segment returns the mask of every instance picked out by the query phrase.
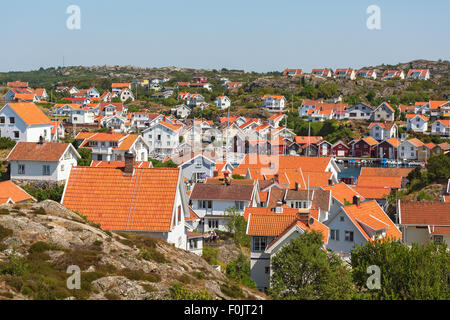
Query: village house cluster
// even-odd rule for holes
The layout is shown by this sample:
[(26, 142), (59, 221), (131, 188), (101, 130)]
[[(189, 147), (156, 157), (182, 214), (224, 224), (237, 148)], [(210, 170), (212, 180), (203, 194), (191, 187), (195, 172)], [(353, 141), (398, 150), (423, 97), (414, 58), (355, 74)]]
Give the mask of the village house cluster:
[[(298, 109), (298, 116), (308, 121), (343, 120), (362, 120), (368, 123), (368, 135), (356, 140), (330, 143), (320, 136), (298, 136), (286, 124), (286, 98), (279, 95), (263, 95), (261, 108), (273, 112), (267, 119), (235, 115), (222, 117), (217, 121), (187, 118), (194, 107), (208, 107), (202, 94), (181, 91), (177, 98), (181, 103), (168, 115), (144, 111), (129, 112), (126, 101), (134, 101), (133, 86), (141, 86), (159, 90), (159, 97), (166, 98), (173, 94), (173, 88), (162, 88), (165, 78), (157, 78), (141, 82), (113, 83), (110, 91), (101, 93), (94, 87), (84, 90), (73, 87), (56, 87), (57, 91), (67, 93), (67, 103), (55, 104), (48, 113), (54, 118), (63, 117), (66, 121), (52, 120), (35, 104), (48, 98), (45, 89), (32, 89), (22, 82), (9, 83), (4, 105), (0, 110), (0, 136), (10, 138), (17, 143), (6, 158), (10, 165), (10, 181), (0, 182), (0, 203), (18, 203), (36, 200), (19, 187), (29, 183), (65, 185), (61, 204), (109, 230), (145, 233), (163, 239), (179, 248), (201, 254), (204, 236), (215, 230), (227, 231), (230, 209), (245, 218), (248, 225), (246, 233), (251, 237), (251, 276), (261, 291), (270, 287), (271, 259), (286, 243), (305, 232), (321, 231), (325, 249), (332, 250), (347, 260), (354, 246), (381, 239), (401, 241), (407, 244), (433, 241), (450, 243), (450, 182), (443, 200), (424, 203), (413, 201), (399, 201), (394, 218), (387, 213), (387, 196), (404, 187), (411, 168), (363, 167), (357, 179), (340, 178), (340, 161), (356, 158), (382, 159), (424, 162), (434, 154), (450, 154), (450, 144), (423, 143), (418, 138), (408, 138), (408, 131), (450, 137), (450, 101), (427, 101), (408, 106), (400, 105), (399, 110), (406, 113), (406, 131), (399, 135), (398, 126), (394, 121), (396, 111), (387, 100), (376, 107), (361, 102), (353, 106), (306, 99)], [(375, 70), (332, 69), (313, 69), (312, 74), (316, 76), (354, 79), (358, 77), (377, 78)], [(190, 82), (178, 82), (176, 88), (211, 88), (205, 77), (199, 77)], [(214, 103), (218, 109), (227, 110), (231, 105), (231, 98), (220, 94)], [(149, 158), (176, 162), (177, 168), (155, 168)], [(77, 148), (72, 144), (61, 142), (65, 135), (65, 128), (71, 130), (82, 128), (74, 137)], [(428, 79), (430, 75), (428, 70), (409, 70), (406, 78)], [(83, 150), (90, 150), (92, 155), (90, 166), (77, 166)], [(405, 77), (402, 70), (388, 70), (381, 76), (383, 80)], [(237, 88), (244, 84), (223, 79), (223, 88)], [(284, 76), (300, 76), (302, 69), (285, 69)], [(122, 102), (111, 102), (116, 97)]]

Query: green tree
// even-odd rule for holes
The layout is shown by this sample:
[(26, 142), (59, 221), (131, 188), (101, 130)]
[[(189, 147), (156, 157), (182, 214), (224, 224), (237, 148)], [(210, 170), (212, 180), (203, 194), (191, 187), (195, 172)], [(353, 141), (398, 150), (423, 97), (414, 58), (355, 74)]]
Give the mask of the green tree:
[(430, 181), (447, 181), (450, 177), (450, 158), (443, 154), (435, 155), (429, 158), (426, 167)]
[[(356, 246), (351, 255), (352, 275), (357, 288), (368, 298), (377, 299), (449, 299), (450, 252), (445, 243), (438, 245), (434, 243), (429, 243), (425, 245), (414, 244), (410, 247), (399, 242), (387, 241), (368, 242), (362, 246)], [(380, 268), (380, 289), (367, 290), (368, 275), (367, 268), (373, 265)]]
[(90, 165), (92, 161), (92, 149), (80, 148), (77, 150), (81, 157), (82, 158), (78, 159), (78, 166), (90, 166)]
[(231, 207), (225, 210), (225, 214), (228, 218), (228, 222), (227, 227), (229, 232), (233, 233), (233, 237), (236, 244), (241, 246), (248, 247), (250, 246), (250, 237), (246, 233), (247, 227), (247, 223), (236, 207)]
[(354, 289), (351, 279), (351, 274), (348, 268), (344, 266), (342, 261), (335, 253), (323, 251), (323, 241), (320, 233), (314, 231), (302, 234), (280, 249), (272, 259), (272, 268), (273, 274), (271, 278), (271, 287), (268, 293), (275, 299), (284, 299), (288, 300), (299, 299), (351, 299), (354, 293)]
[(255, 282), (251, 279), (250, 274), (250, 263), (248, 258), (241, 252), (240, 253), (236, 260), (229, 263), (226, 268), (226, 275), (231, 279), (250, 288), (256, 288)]

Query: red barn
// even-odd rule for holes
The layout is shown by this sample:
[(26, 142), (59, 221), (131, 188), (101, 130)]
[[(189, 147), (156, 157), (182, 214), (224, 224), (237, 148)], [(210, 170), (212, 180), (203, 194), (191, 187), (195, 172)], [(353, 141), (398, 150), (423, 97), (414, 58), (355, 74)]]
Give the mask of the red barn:
[(341, 141), (339, 141), (332, 145), (331, 150), (331, 154), (332, 156), (343, 157), (347, 157), (349, 156), (351, 151), (351, 147), (348, 146)]

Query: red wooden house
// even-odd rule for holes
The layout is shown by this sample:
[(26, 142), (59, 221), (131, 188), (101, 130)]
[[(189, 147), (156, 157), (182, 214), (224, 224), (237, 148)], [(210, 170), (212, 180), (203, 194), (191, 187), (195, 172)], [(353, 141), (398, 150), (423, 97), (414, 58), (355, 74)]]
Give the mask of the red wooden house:
[(401, 143), (398, 139), (394, 138), (390, 138), (390, 139), (385, 140), (377, 145), (376, 148), (376, 153), (377, 157), (391, 159), (396, 159), (397, 157), (398, 147)]
[(375, 139), (369, 136), (370, 137), (366, 137), (359, 140), (353, 144), (353, 156), (358, 157), (376, 157), (376, 145), (379, 143)]
[(331, 152), (331, 150), (332, 144), (325, 140), (322, 140), (321, 142), (317, 144), (318, 148), (318, 155), (321, 156), (326, 156), (326, 157), (330, 156)]
[(351, 147), (348, 146), (341, 141), (339, 141), (332, 145), (331, 150), (331, 155), (337, 157), (347, 157), (350, 155), (351, 151)]

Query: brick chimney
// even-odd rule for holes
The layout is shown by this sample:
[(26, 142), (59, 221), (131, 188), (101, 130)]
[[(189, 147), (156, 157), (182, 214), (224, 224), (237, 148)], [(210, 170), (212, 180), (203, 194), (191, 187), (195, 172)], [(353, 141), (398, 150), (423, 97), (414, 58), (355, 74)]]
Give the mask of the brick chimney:
[(213, 172), (213, 177), (216, 178), (218, 177), (218, 171), (216, 168)]
[(42, 145), (43, 143), (44, 145), (45, 140), (44, 142), (44, 138), (45, 137), (41, 136), (39, 138), (38, 144)]
[(307, 226), (309, 226), (313, 223), (314, 219), (312, 219), (310, 213), (299, 212), (299, 218), (297, 218)]
[(280, 174), (276, 173), (274, 175), (274, 181), (277, 183), (279, 183), (279, 175)]
[(295, 182), (295, 191), (299, 191), (300, 190), (300, 186), (298, 182)]
[(125, 162), (124, 175), (129, 176), (133, 176), (134, 169), (135, 155), (132, 153), (125, 153)]
[(356, 196), (353, 196), (353, 204), (357, 206), (358, 207), (360, 207), (360, 197), (358, 195), (354, 195)]

